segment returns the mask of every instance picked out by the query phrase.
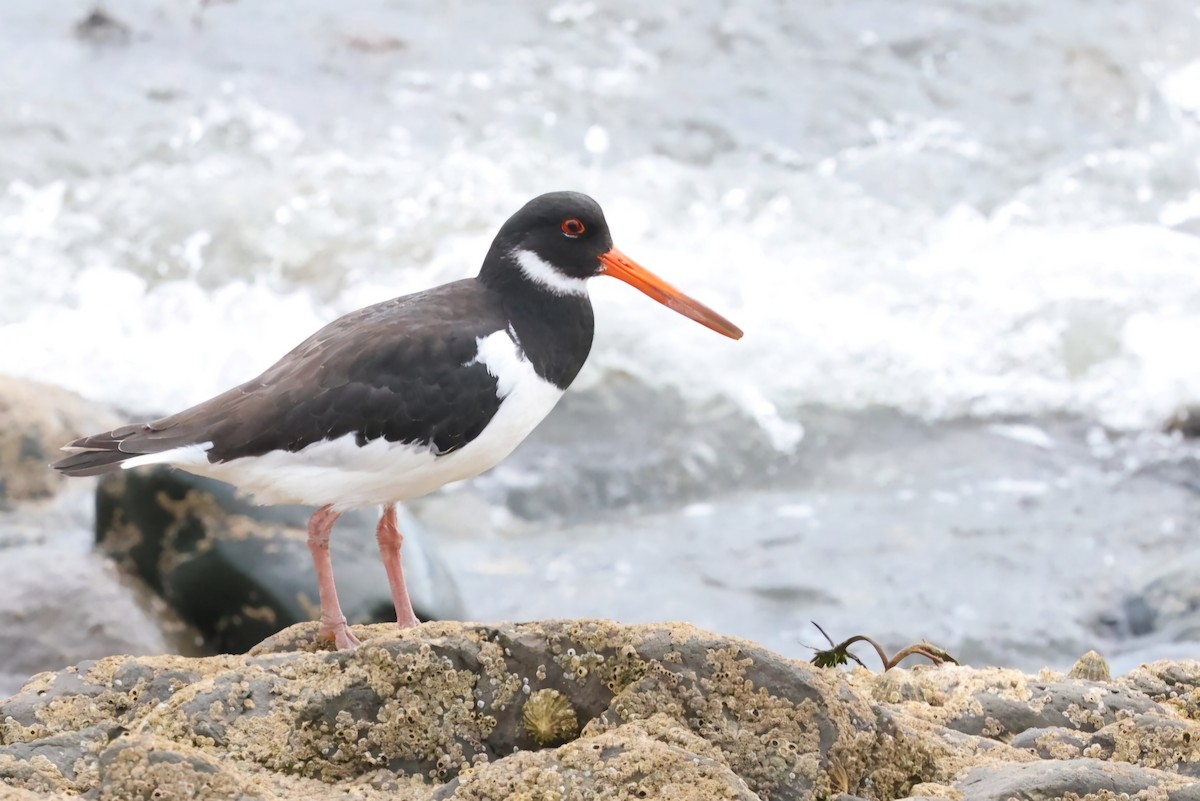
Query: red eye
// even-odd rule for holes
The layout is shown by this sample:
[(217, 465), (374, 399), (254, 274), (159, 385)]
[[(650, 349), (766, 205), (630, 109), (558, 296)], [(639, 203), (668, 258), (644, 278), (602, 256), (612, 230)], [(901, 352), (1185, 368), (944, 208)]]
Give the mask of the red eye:
[(562, 222), (561, 229), (566, 236), (573, 238), (580, 236), (586, 231), (586, 227), (582, 221), (576, 218), (568, 218)]

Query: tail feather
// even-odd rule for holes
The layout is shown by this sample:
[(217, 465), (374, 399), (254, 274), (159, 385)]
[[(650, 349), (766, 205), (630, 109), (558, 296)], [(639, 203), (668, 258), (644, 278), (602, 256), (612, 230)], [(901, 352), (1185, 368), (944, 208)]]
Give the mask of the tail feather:
[(90, 450), (74, 453), (55, 462), (50, 466), (66, 475), (75, 477), (94, 476), (120, 469), (121, 463), (135, 455), (123, 453), (115, 450), (109, 451)]
[(51, 467), (69, 476), (94, 476), (120, 469), (123, 463), (134, 458), (170, 451), (193, 442), (191, 437), (173, 427), (160, 427), (159, 423), (127, 425), (107, 432), (79, 438), (66, 445), (61, 449), (71, 454), (53, 463)]

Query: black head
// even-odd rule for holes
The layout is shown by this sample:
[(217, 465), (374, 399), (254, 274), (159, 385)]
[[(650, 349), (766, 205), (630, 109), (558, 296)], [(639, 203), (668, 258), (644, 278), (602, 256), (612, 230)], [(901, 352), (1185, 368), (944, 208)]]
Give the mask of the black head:
[(495, 256), (520, 268), (527, 277), (545, 284), (551, 289), (582, 288), (581, 281), (600, 274), (604, 267), (599, 257), (611, 249), (613, 244), (606, 220), (598, 203), (588, 196), (577, 192), (561, 191), (541, 195), (528, 202), (505, 222), (495, 238), (489, 260)]
[(504, 223), (493, 242), (480, 273), (480, 281), (502, 291), (537, 292), (551, 295), (586, 297), (586, 280), (601, 274), (618, 278), (680, 313), (718, 332), (735, 339), (742, 337), (741, 330), (712, 310), (687, 296), (630, 259), (615, 248), (601, 208), (593, 199), (581, 193), (561, 191), (541, 195), (530, 201)]

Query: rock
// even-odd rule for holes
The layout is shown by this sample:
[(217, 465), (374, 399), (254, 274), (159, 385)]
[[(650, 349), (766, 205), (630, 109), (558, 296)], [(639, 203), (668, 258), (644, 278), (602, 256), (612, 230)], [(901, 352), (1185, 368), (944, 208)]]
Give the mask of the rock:
[(1106, 637), (1135, 638), (1153, 636), (1155, 643), (1200, 640), (1200, 554), (1191, 553), (1173, 557), (1170, 563), (1146, 580), (1135, 584), (1115, 608), (1104, 610), (1093, 624), (1095, 630)]
[(1062, 728), (1028, 730), (1012, 740), (1013, 747), (1031, 747), (1040, 758), (1061, 760), (1088, 757), (1134, 762), (1150, 768), (1170, 767), (1178, 774), (1195, 778), (1200, 776), (1200, 724), (1189, 720), (1174, 720), (1158, 715), (1138, 715), (1124, 718), (1091, 734)]
[[(124, 471), (104, 476), (98, 491), (96, 528), (99, 547), (161, 594), (186, 620), (197, 628), (216, 652), (240, 653), (288, 625), (316, 618), (319, 608), (315, 575), (306, 541), (306, 524), (312, 510), (302, 507), (260, 507), (237, 495), (231, 485), (165, 467)], [(350, 623), (395, 621), (394, 608), (375, 538), (376, 512), (367, 510), (342, 516), (330, 541), (340, 601)], [(444, 565), (423, 546), (424, 532), (412, 518), (401, 511), (400, 526), (405, 536), (403, 552), (406, 579), (417, 615), (423, 620), (462, 617), (463, 610), (456, 586)]]
[(73, 33), (77, 39), (97, 45), (121, 45), (128, 44), (132, 37), (129, 26), (115, 17), (100, 6), (96, 6), (83, 18), (73, 26)]
[(116, 414), (65, 389), (0, 374), (0, 507), (10, 506), (14, 502), (47, 498), (56, 493), (66, 479), (47, 466), (61, 455), (60, 447), (84, 431), (109, 428), (118, 423)]
[[(755, 485), (788, 459), (772, 442), (764, 428), (746, 417), (738, 407), (716, 404), (702, 412), (690, 411), (678, 392), (648, 386), (627, 375), (613, 375), (601, 384), (567, 393), (556, 409), (516, 453), (492, 471), (471, 481), (474, 487), (521, 518), (578, 520), (589, 514), (611, 514), (613, 510), (634, 505), (663, 505), (710, 499), (713, 483), (729, 488)], [(580, 431), (604, 431), (603, 436), (580, 437)]]
[(1103, 797), (1112, 798), (1120, 794), (1130, 796), (1150, 790), (1159, 791), (1153, 796), (1171, 801), (1184, 801), (1185, 796), (1173, 791), (1184, 791), (1195, 785), (1192, 780), (1159, 771), (1123, 763), (1084, 758), (1070, 761), (1052, 760), (1016, 765), (990, 765), (975, 769), (961, 782), (962, 801), (1008, 801), (1015, 798), (1036, 801), (1062, 798), (1069, 795), (1076, 798), (1097, 797), (1091, 794), (1106, 793)]
[(1040, 759), (1065, 759), (1079, 757), (1092, 741), (1090, 736), (1077, 730), (1064, 727), (1050, 727), (1046, 728), (1029, 728), (1012, 739), (1012, 747), (1033, 751)]
[[(907, 704), (906, 709), (950, 730), (1005, 743), (1028, 730), (1062, 728), (1075, 731), (1094, 732), (1124, 716), (1141, 713), (1164, 716), (1171, 712), (1143, 692), (1120, 682), (1090, 682), (1072, 679), (1033, 677), (1011, 669), (979, 668), (945, 665), (940, 670), (916, 669), (909, 672), (913, 685), (900, 700), (925, 699), (922, 705)], [(869, 673), (870, 691), (877, 700), (891, 700), (879, 688), (890, 688), (895, 682), (889, 671), (877, 677)]]
[(15, 691), (31, 673), (60, 669), (81, 659), (116, 653), (146, 654), (188, 650), (190, 634), (160, 601), (156, 607), (148, 594), (130, 586), (104, 558), (86, 551), (87, 482), (78, 482), (78, 492), (64, 491), (66, 479), (48, 466), (61, 455), (60, 447), (83, 432), (110, 428), (120, 420), (113, 411), (61, 388), (0, 374), (0, 562), (4, 567), (4, 579), (0, 586), (0, 697)]
[[(910, 670), (915, 692), (894, 703), (876, 700), (880, 677), (863, 670), (824, 670), (779, 656), (747, 641), (713, 635), (682, 624), (624, 626), (612, 622), (563, 620), (521, 624), (430, 623), (402, 632), (387, 624), (357, 628), (364, 645), (356, 652), (325, 651), (314, 644), (315, 622), (292, 626), (243, 654), (202, 658), (113, 656), (31, 679), (19, 694), (0, 703), (0, 782), (31, 797), (84, 794), (105, 798), (420, 799), (768, 799), (956, 798), (964, 801), (1150, 792), (1169, 801), (1194, 800), (1197, 721), (1167, 695), (1193, 692), (1200, 665), (1159, 664), (1111, 683), (1128, 708), (1144, 708), (1100, 727), (1092, 709), (1074, 724), (1018, 732), (1010, 745), (1005, 730), (984, 737), (949, 728), (990, 691), (1036, 711), (1007, 720), (1040, 719), (1068, 686), (1107, 693), (1100, 686), (1002, 670), (943, 666)], [(554, 737), (539, 736), (527, 713), (534, 702), (558, 717), (569, 709), (574, 725), (553, 728)], [(1069, 748), (1093, 744), (1087, 755), (1043, 757), (1036, 749), (1054, 739)]]
[(1159, 661), (1143, 665), (1131, 671), (1124, 679), (1124, 683), (1131, 688), (1162, 704), (1175, 707), (1184, 718), (1200, 720), (1200, 660), (1182, 660), (1174, 662)]
[[(979, 790), (959, 781), (952, 788), (983, 799), (997, 785), (996, 797), (1049, 798), (1055, 795), (1012, 790), (1007, 783), (1019, 775), (1045, 781), (1046, 788), (1056, 787), (1069, 774), (1059, 771), (1018, 774), (1019, 764), (1041, 761), (1066, 764), (1087, 757), (1135, 764), (1151, 770), (1144, 775), (1173, 788), (1185, 785), (1200, 762), (1200, 715), (1196, 714), (1195, 688), (1200, 685), (1200, 663), (1157, 663), (1115, 680), (1100, 683), (1068, 678), (1047, 672), (1035, 677), (1000, 667), (977, 669), (951, 665), (913, 669), (900, 685), (886, 673), (878, 676), (858, 670), (848, 678), (875, 699), (892, 701), (885, 706), (903, 711), (892, 718), (898, 729), (918, 737), (935, 736), (951, 746), (935, 758), (945, 772), (953, 773), (950, 765), (971, 766), (962, 756), (963, 749), (975, 749), (975, 763), (996, 763), (998, 772), (970, 773), (976, 781), (988, 780)], [(1108, 786), (1100, 783), (1092, 789), (1096, 792)], [(925, 789), (924, 795), (942, 795)]]
[(520, 752), (500, 761), (483, 765), (467, 779), (456, 778), (433, 793), (433, 799), (492, 799), (565, 797), (570, 798), (609, 797), (622, 790), (626, 798), (665, 798), (701, 801), (714, 798), (756, 801), (760, 797), (719, 758), (697, 755), (697, 750), (659, 739), (635, 723), (617, 730), (573, 742), (552, 751)]
[(993, 686), (982, 688), (973, 695), (974, 704), (969, 705), (946, 724), (952, 729), (999, 740), (1030, 728), (1068, 725), (1084, 731), (1094, 731), (1114, 721), (1119, 715), (1156, 709), (1157, 705), (1148, 699), (1118, 688), (1100, 687), (1077, 681), (1035, 682), (1026, 684), (1014, 693), (1007, 692), (1008, 688)]
[(56, 547), (9, 547), (1, 552), (5, 578), (0, 588), (0, 698), (15, 692), (29, 675), (46, 670), (58, 670), (84, 658), (97, 658), (114, 653), (153, 654), (172, 652), (196, 653), (191, 634), (173, 617), (160, 599), (143, 598), (149, 595), (144, 589), (131, 588), (112, 563), (99, 554)]
[[(353, 653), (314, 650), (310, 641), (316, 624), (296, 626), (245, 655), (201, 659), (113, 657), (33, 679), (20, 694), (0, 705), (0, 776), (10, 785), (39, 792), (83, 793), (98, 788), (102, 797), (126, 797), (186, 798), (198, 788), (214, 796), (335, 798), (354, 791), (369, 797), (508, 799), (542, 790), (574, 797), (590, 789), (597, 797), (760, 798), (810, 798), (872, 781), (891, 789), (891, 772), (878, 773), (884, 759), (902, 757), (907, 747), (882, 730), (868, 705), (845, 686), (840, 674), (784, 659), (747, 642), (722, 638), (681, 625), (625, 627), (605, 622), (557, 621), (500, 627), (435, 622), (401, 633), (386, 625), (358, 629), (365, 645)], [(564, 695), (584, 727), (578, 737), (556, 748), (541, 748), (524, 724), (524, 705), (534, 692), (550, 687)], [(297, 642), (309, 650), (285, 651)]]
[(1180, 409), (1166, 422), (1164, 429), (1169, 432), (1177, 432), (1183, 436), (1189, 438), (1200, 437), (1200, 406), (1192, 405)]

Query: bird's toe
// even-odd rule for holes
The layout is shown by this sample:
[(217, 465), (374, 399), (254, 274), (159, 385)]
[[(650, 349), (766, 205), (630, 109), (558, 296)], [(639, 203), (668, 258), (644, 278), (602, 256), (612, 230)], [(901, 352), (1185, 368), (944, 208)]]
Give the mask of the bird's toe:
[(362, 644), (344, 620), (334, 623), (323, 623), (317, 635), (317, 641), (332, 642), (339, 651), (351, 651), (356, 649)]

